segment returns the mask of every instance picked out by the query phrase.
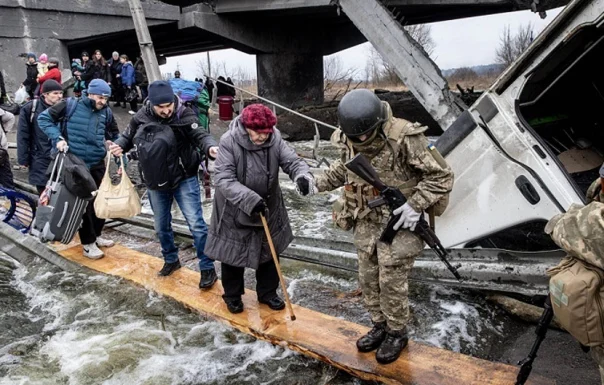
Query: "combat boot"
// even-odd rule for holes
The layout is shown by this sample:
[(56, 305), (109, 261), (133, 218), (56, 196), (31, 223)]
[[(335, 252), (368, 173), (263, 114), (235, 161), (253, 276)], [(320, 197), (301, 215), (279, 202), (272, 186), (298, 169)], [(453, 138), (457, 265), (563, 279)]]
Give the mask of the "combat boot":
[(385, 339), (379, 347), (376, 353), (376, 360), (381, 364), (387, 364), (396, 361), (399, 357), (403, 349), (407, 346), (408, 342), (408, 336), (406, 328), (399, 331), (395, 331), (389, 330)]
[(365, 335), (358, 340), (356, 344), (359, 351), (362, 352), (369, 352), (377, 349), (386, 337), (387, 333), (386, 322), (382, 322), (374, 323), (373, 328)]

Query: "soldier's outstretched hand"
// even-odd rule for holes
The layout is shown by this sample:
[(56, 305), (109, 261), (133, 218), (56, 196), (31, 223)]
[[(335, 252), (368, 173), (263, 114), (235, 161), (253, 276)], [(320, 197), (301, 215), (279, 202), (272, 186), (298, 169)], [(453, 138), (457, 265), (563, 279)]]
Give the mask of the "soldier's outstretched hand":
[(407, 203), (404, 204), (393, 211), (394, 216), (400, 214), (400, 218), (394, 226), (394, 230), (398, 230), (402, 225), (402, 228), (409, 228), (413, 232), (422, 214), (417, 212)]

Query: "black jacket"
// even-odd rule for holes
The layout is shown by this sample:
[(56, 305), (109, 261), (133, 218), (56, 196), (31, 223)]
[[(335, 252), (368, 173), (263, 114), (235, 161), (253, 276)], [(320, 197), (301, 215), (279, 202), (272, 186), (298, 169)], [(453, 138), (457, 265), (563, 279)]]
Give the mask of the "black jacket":
[(111, 82), (110, 70), (108, 65), (103, 66), (100, 62), (96, 63), (92, 60), (87, 60), (85, 67), (85, 72), (81, 75), (81, 79), (85, 81), (86, 85), (88, 86), (91, 80), (96, 79), (101, 79), (109, 83)]
[[(29, 166), (29, 183), (36, 186), (45, 186), (48, 179), (46, 175), (46, 171), (51, 160), (51, 143), (48, 137), (40, 128), (38, 124), (38, 115), (49, 107), (42, 98), (26, 103), (20, 110), (17, 135), (17, 152), (19, 164)], [(36, 108), (34, 112), (33, 119), (31, 113), (35, 102)]]
[(26, 64), (26, 78), (23, 84), (28, 92), (32, 91), (36, 88), (37, 84), (37, 81), (36, 83), (38, 73), (37, 66), (37, 62), (33, 64), (27, 63)]
[(155, 122), (168, 125), (173, 129), (177, 142), (180, 159), (184, 167), (185, 178), (196, 176), (198, 172), (199, 166), (204, 156), (209, 156), (209, 148), (218, 145), (214, 138), (203, 129), (199, 124), (198, 118), (192, 109), (183, 105), (178, 97), (175, 95), (175, 108), (172, 117), (166, 120), (161, 119), (155, 114), (149, 100), (144, 105), (131, 120), (128, 126), (115, 142), (123, 149), (124, 153), (128, 152), (133, 146), (133, 140), (139, 127), (149, 123)]
[(148, 77), (146, 71), (145, 65), (142, 59), (143, 58), (138, 58), (135, 63), (134, 65), (135, 71), (140, 72), (142, 76), (143, 80), (139, 85), (143, 87), (148, 86), (149, 82), (148, 81)]
[(119, 59), (115, 61), (112, 57), (108, 62), (108, 63), (110, 70), (111, 78), (113, 79), (117, 76), (115, 75), (121, 74), (122, 66), (122, 64)]

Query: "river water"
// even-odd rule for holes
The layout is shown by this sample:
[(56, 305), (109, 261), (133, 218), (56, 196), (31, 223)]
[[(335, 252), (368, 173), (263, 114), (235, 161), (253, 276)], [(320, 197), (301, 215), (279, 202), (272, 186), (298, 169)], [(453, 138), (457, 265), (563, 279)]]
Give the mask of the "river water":
[[(99, 274), (67, 273), (43, 261), (22, 265), (4, 255), (0, 255), (0, 385), (11, 384), (254, 384), (359, 384), (363, 382), (318, 361), (253, 338), (184, 308), (180, 304), (119, 279)], [(501, 351), (496, 348), (505, 342), (506, 336), (518, 329), (518, 323), (484, 300), (482, 295), (468, 291), (412, 282), (410, 288), (412, 319), (409, 326), (411, 337), (416, 341), (488, 359), (500, 359)], [(369, 326), (371, 321), (363, 308), (355, 274), (293, 261), (283, 260), (283, 268), (292, 302), (308, 308)], [(331, 226), (330, 204), (338, 194), (323, 194), (310, 198), (298, 197), (291, 182), (283, 181), (282, 185), (295, 235), (350, 241), (351, 235)], [(104, 231), (106, 236), (134, 249), (160, 257), (159, 246), (151, 237), (135, 234), (124, 227)], [(194, 249), (181, 250), (181, 259), (194, 266)], [(246, 287), (254, 288), (253, 271), (246, 271)], [(203, 208), (207, 220), (211, 214), (211, 203), (206, 201)]]
[[(317, 361), (253, 338), (184, 308), (179, 304), (120, 279), (98, 274), (67, 273), (41, 260), (24, 266), (5, 256), (0, 256), (0, 299), (3, 309), (0, 319), (0, 384), (322, 384), (358, 384), (362, 382)], [(510, 320), (476, 294), (441, 287), (412, 283), (410, 291), (413, 316), (410, 328), (412, 338), (417, 341), (483, 357), (492, 357), (492, 346), (502, 343)], [(284, 271), (292, 301), (315, 310), (367, 325), (370, 321), (356, 292), (357, 286), (354, 275), (284, 260)], [(108, 230), (109, 237), (120, 240), (129, 240), (131, 247), (144, 250), (148, 241)], [(253, 287), (252, 275), (249, 271), (246, 277), (247, 286)]]

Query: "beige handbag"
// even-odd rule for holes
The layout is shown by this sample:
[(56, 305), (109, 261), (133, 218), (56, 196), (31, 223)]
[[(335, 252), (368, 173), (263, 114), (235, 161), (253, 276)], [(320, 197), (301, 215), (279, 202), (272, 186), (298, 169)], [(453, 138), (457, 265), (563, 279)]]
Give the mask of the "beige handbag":
[(120, 167), (122, 171), (121, 180), (118, 185), (113, 185), (109, 173), (109, 168), (112, 155), (108, 154), (106, 169), (104, 176), (94, 203), (94, 207), (97, 217), (107, 219), (132, 217), (140, 214), (141, 210), (140, 199), (130, 179), (127, 175), (124, 168), (124, 158), (122, 159)]

